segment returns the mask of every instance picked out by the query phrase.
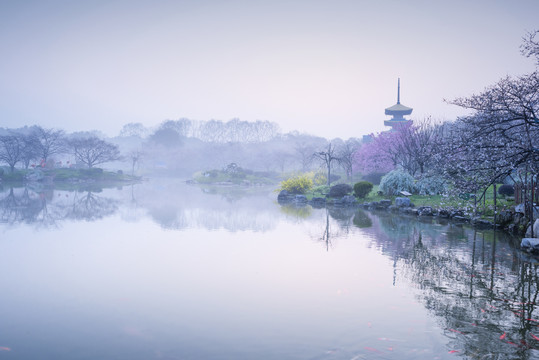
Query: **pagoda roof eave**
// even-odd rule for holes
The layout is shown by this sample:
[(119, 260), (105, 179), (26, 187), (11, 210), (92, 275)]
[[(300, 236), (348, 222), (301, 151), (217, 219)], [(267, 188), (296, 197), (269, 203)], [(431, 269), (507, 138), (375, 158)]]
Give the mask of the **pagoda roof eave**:
[(383, 125), (393, 127), (400, 124), (406, 124), (411, 122), (412, 121), (408, 119), (396, 120), (393, 119), (389, 120), (385, 120)]
[(388, 115), (408, 115), (412, 113), (413, 110), (414, 109), (403, 105), (399, 103), (385, 109), (385, 114)]

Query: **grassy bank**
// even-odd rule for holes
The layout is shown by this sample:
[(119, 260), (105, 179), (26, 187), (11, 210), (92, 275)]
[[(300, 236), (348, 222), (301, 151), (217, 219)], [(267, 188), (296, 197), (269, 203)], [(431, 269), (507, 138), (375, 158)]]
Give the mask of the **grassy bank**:
[[(477, 202), (472, 194), (460, 194), (460, 196), (432, 195), (420, 195), (416, 194), (409, 196), (410, 200), (416, 207), (427, 206), (437, 209), (446, 208), (461, 209), (471, 214), (475, 208), (478, 214), (488, 219), (494, 215), (494, 188), (492, 186), (487, 189), (484, 199), (479, 200), (480, 194), (476, 194)], [(383, 199), (390, 199), (394, 204), (396, 196), (387, 196), (379, 193), (379, 188), (376, 184), (369, 194), (364, 198), (357, 199), (360, 203), (371, 202), (377, 202)], [(329, 192), (329, 186), (318, 186), (306, 194), (308, 201), (315, 197), (326, 197)], [(515, 205), (512, 198), (507, 198), (501, 195), (497, 194), (496, 199), (496, 206), (498, 211)]]
[(121, 171), (113, 172), (104, 170), (100, 168), (83, 169), (61, 168), (55, 169), (29, 169), (15, 170), (12, 174), (9, 170), (4, 172), (0, 177), (3, 183), (41, 182), (52, 183), (70, 183), (93, 182), (130, 182), (139, 180), (141, 178), (125, 174)]

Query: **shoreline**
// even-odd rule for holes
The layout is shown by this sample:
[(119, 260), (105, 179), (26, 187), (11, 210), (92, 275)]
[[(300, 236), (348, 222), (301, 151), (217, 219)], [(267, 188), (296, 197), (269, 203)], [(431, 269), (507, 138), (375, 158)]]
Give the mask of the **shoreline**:
[[(299, 207), (309, 205), (315, 208), (329, 207), (341, 207), (358, 208), (371, 211), (383, 211), (400, 214), (414, 216), (418, 218), (433, 218), (442, 219), (462, 224), (469, 224), (475, 227), (484, 229), (489, 228), (494, 230), (503, 231), (511, 235), (517, 236), (528, 237), (526, 234), (530, 227), (530, 223), (523, 213), (516, 210), (516, 206), (511, 209), (506, 209), (500, 210), (495, 219), (482, 218), (479, 214), (471, 215), (461, 208), (447, 207), (420, 206), (416, 207), (408, 201), (406, 203), (410, 206), (393, 204), (393, 201), (389, 199), (383, 199), (379, 201), (367, 202), (360, 203), (353, 195), (347, 195), (341, 198), (337, 198), (327, 199), (323, 197), (314, 197), (309, 201), (305, 195), (295, 195), (279, 193), (277, 200), (280, 205), (293, 204)], [(539, 234), (534, 234), (536, 238)]]

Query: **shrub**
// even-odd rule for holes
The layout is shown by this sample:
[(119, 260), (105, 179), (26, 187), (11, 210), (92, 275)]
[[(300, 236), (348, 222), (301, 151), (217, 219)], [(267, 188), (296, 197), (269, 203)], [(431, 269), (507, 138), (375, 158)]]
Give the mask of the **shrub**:
[(324, 173), (319, 171), (313, 175), (313, 181), (314, 185), (319, 186), (327, 184), (327, 177)]
[(281, 186), (280, 190), (285, 190), (293, 194), (303, 194), (308, 191), (313, 187), (313, 181), (306, 175), (297, 175), (299, 176), (292, 177), (288, 179), (281, 182)]
[(426, 177), (419, 180), (415, 184), (417, 192), (421, 195), (436, 195), (445, 193), (447, 189), (446, 183), (444, 179), (440, 177), (434, 176)]
[(382, 177), (379, 188), (385, 196), (398, 195), (400, 191), (407, 191), (411, 193), (415, 192), (414, 179), (411, 175), (406, 172), (399, 170), (394, 170)]
[(499, 187), (498, 192), (500, 195), (509, 196), (513, 196), (514, 194), (514, 187), (515, 186), (506, 184)]
[(342, 197), (352, 192), (352, 187), (348, 184), (338, 184), (330, 187), (329, 196), (332, 197)]
[[(312, 172), (306, 173), (312, 180), (314, 185), (316, 186), (325, 185), (327, 184), (327, 176), (325, 172), (321, 171), (317, 171), (316, 173)], [(342, 178), (338, 175), (331, 174), (330, 178), (331, 182), (335, 182)]]
[(330, 187), (326, 185), (318, 185), (320, 186), (316, 186), (312, 189), (314, 193), (317, 193), (326, 195), (329, 193)]
[(354, 193), (356, 197), (360, 198), (364, 198), (369, 194), (373, 187), (373, 183), (366, 181), (360, 181), (354, 185)]

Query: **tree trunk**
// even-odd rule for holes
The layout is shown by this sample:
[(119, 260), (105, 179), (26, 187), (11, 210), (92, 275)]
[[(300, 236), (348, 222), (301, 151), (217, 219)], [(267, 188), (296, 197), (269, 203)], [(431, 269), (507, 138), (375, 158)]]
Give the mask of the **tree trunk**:
[(331, 163), (329, 163), (331, 162), (327, 163), (327, 168), (328, 172), (327, 179), (327, 185), (330, 186), (331, 180)]

